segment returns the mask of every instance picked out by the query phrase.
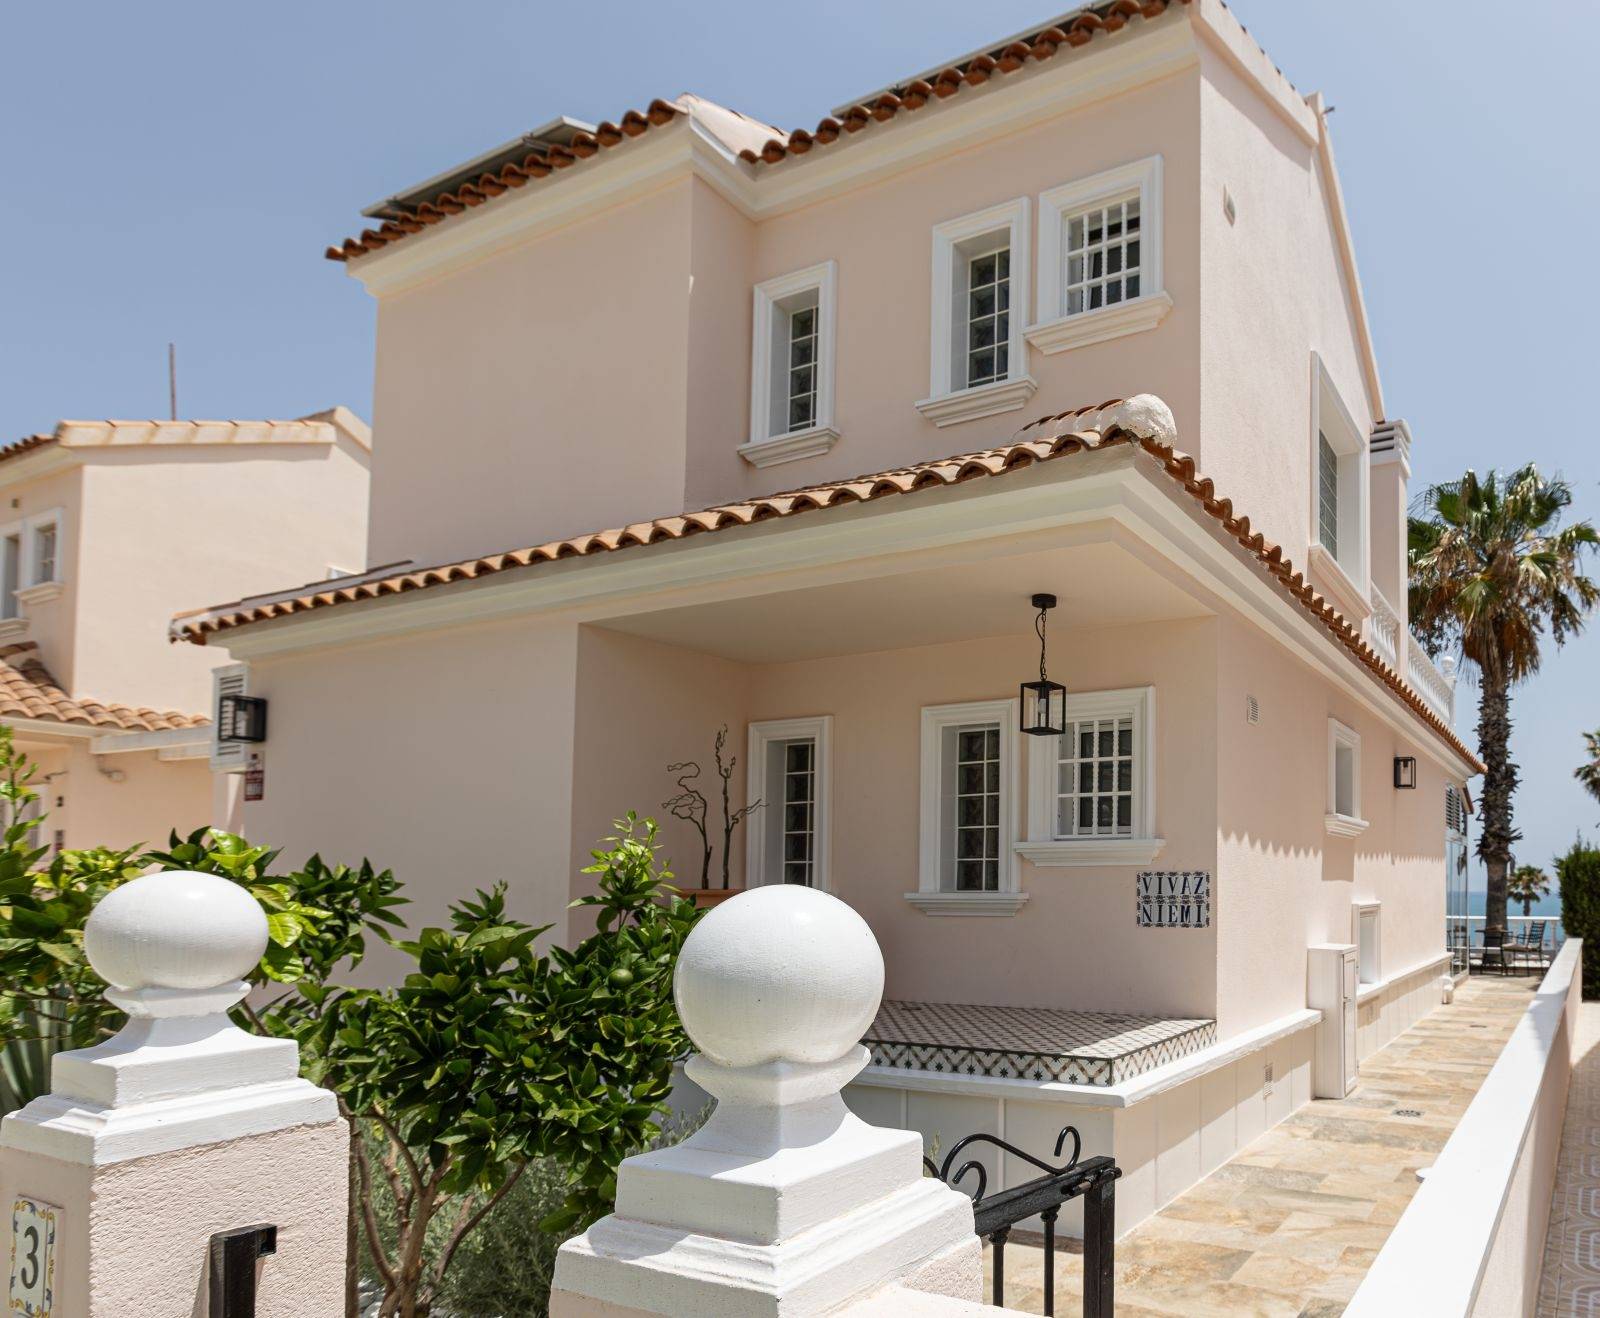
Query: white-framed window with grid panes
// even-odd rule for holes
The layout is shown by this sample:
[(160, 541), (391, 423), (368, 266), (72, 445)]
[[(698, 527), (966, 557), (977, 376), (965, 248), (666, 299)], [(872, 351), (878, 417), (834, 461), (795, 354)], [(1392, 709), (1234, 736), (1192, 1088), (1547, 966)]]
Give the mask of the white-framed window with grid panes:
[(1164, 288), (1162, 249), (1162, 157), (1154, 156), (1046, 191), (1039, 198), (1038, 323), (1027, 329), (1027, 342), (1049, 353), (1153, 328), (1173, 305)]
[(63, 577), (62, 544), (63, 509), (56, 508), (31, 515), (0, 527), (0, 621), (21, 617), (22, 605), (42, 602), (59, 593)]
[(1155, 828), (1155, 687), (1142, 687), (1067, 695), (1064, 733), (1056, 737), (1029, 737), (1029, 835), (1017, 848), (1026, 858), (1040, 865), (1136, 864), (1151, 861), (1165, 845)]
[(1018, 701), (1011, 699), (925, 708), (921, 717), (921, 809), (918, 893), (907, 893), (907, 899), (928, 914), (1010, 915), (1027, 899), (1019, 890), (1015, 852)]
[(1319, 353), (1312, 352), (1311, 441), (1309, 459), (1311, 500), (1309, 559), (1321, 589), (1328, 591), (1345, 614), (1358, 619), (1370, 612), (1369, 579), (1370, 448), (1366, 432), (1346, 404)]
[(1362, 816), (1362, 794), (1361, 737), (1356, 730), (1331, 716), (1328, 720), (1326, 801), (1325, 824), (1328, 833), (1338, 836), (1356, 836), (1368, 827), (1368, 823)]
[(749, 728), (747, 763), (747, 800), (764, 803), (746, 821), (746, 883), (753, 884), (789, 883), (826, 889), (828, 877), (829, 808), (832, 721), (830, 715), (752, 723)]
[(750, 438), (738, 451), (754, 465), (762, 467), (813, 456), (827, 451), (839, 437), (834, 425), (835, 342), (837, 267), (829, 261), (756, 285), (754, 292), (751, 387)]
[(1038, 387), (1027, 373), (1023, 332), (1026, 321), (1031, 264), (1029, 257), (1029, 203), (1025, 197), (942, 223), (934, 227), (931, 284), (930, 396), (915, 404), (924, 416), (941, 426), (1021, 407)]

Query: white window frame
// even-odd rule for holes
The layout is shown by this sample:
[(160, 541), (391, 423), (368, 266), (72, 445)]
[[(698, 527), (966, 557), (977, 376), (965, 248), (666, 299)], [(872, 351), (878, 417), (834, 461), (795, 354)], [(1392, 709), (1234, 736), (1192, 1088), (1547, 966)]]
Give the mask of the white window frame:
[[(914, 404), (922, 415), (941, 427), (1022, 408), (1037, 390), (1037, 382), (1028, 374), (1026, 331), (1031, 280), (1029, 200), (1019, 197), (981, 211), (942, 222), (932, 229), (930, 373), (929, 396)], [(1010, 299), (1006, 377), (970, 388), (958, 387), (956, 336), (959, 328), (963, 335), (959, 356), (965, 360), (965, 319), (957, 326), (955, 307), (966, 248), (1005, 231), (1010, 252)]]
[(1134, 724), (1133, 833), (1127, 837), (1059, 837), (1055, 835), (1060, 737), (1036, 736), (1028, 738), (1029, 802), (1027, 838), (1016, 845), (1016, 851), (1035, 865), (1068, 867), (1145, 864), (1162, 852), (1166, 840), (1156, 834), (1155, 749), (1156, 744), (1155, 687), (1140, 687), (1068, 694), (1065, 707), (1067, 720), (1131, 716)]
[[(19, 616), (21, 606), (37, 604), (58, 597), (62, 591), (66, 577), (64, 558), (68, 548), (63, 507), (54, 507), (0, 526), (0, 540), (15, 535), (19, 541), (18, 586), (15, 592), (15, 602), (7, 616), (13, 618)], [(49, 579), (39, 579), (38, 532), (46, 526), (53, 526), (55, 531), (55, 551), (54, 572)]]
[[(837, 303), (837, 264), (830, 260), (756, 285), (753, 294), (750, 438), (737, 452), (755, 467), (766, 467), (827, 453), (840, 438), (834, 422)], [(817, 294), (816, 407), (812, 425), (799, 430), (777, 430), (772, 423), (775, 391), (782, 382), (774, 370), (776, 321), (783, 314), (782, 303), (813, 291)]]
[[(1352, 902), (1351, 942), (1357, 947), (1358, 982), (1362, 987), (1382, 984), (1382, 941), (1381, 902), (1374, 900)], [(1371, 961), (1366, 958), (1366, 946), (1363, 939), (1363, 925), (1370, 921), (1372, 931)]]
[[(1328, 834), (1354, 837), (1367, 829), (1369, 823), (1361, 816), (1361, 738), (1357, 731), (1334, 718), (1328, 718), (1327, 779), (1325, 824)], [(1341, 749), (1348, 749), (1352, 756), (1351, 799), (1349, 812), (1339, 810), (1337, 757)]]
[[(747, 802), (765, 797), (769, 755), (771, 746), (809, 737), (814, 741), (814, 777), (812, 887), (822, 891), (830, 890), (831, 745), (832, 715), (752, 722), (747, 733)], [(747, 887), (783, 883), (782, 873), (773, 876), (766, 873), (768, 831), (775, 821), (781, 826), (782, 802), (769, 802), (746, 818), (745, 880)]]
[[(1047, 190), (1039, 195), (1039, 247), (1037, 305), (1038, 322), (1027, 328), (1026, 341), (1048, 355), (1152, 329), (1163, 320), (1174, 303), (1164, 287), (1163, 242), (1163, 159), (1158, 154)], [(1066, 310), (1064, 229), (1068, 220), (1076, 214), (1135, 190), (1140, 198), (1140, 296), (1131, 300), (1070, 314)]]
[[(1019, 703), (1016, 698), (926, 707), (921, 711), (918, 891), (905, 894), (906, 900), (926, 915), (1012, 916), (1028, 899), (1020, 889), (1020, 870), (1015, 851), (1018, 822), (1017, 782)], [(945, 729), (990, 721), (999, 725), (1000, 786), (998, 891), (988, 892), (957, 892), (943, 889), (940, 883), (943, 833), (941, 756)]]
[[(1370, 460), (1368, 440), (1341, 397), (1319, 353), (1313, 352), (1311, 423), (1309, 441), (1310, 505), (1308, 558), (1325, 589), (1345, 615), (1359, 622), (1372, 612), (1370, 593)], [(1323, 435), (1338, 457), (1339, 553), (1335, 557), (1320, 541), (1320, 440)]]

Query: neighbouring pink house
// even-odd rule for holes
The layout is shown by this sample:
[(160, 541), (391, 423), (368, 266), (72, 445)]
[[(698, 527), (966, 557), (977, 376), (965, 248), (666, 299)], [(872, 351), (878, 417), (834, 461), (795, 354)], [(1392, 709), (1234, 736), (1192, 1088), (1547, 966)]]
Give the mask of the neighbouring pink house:
[[(863, 1114), (951, 1141), (978, 1128), (1045, 1150), (1067, 1119), (1125, 1168), (1119, 1224), (1131, 1226), (1316, 1093), (1345, 1093), (1362, 1058), (1436, 1003), (1447, 971), (1446, 880), (1464, 854), (1461, 792), (1477, 761), (1450, 729), (1454, 686), (1408, 638), (1404, 573), (1409, 431), (1385, 407), (1321, 99), (1298, 94), (1217, 0), (1097, 4), (874, 92), (791, 134), (687, 94), (598, 126), (560, 119), (368, 210), (375, 226), (331, 252), (378, 300), (374, 472), (366, 575), (243, 599), (176, 620), (173, 635), (234, 659), (234, 680), (271, 706), (262, 800), (240, 803), (236, 825), (295, 854), (368, 855), (403, 872), (426, 922), (472, 886), (507, 879), (521, 915), (577, 933), (586, 852), (622, 810), (661, 811), (671, 761), (708, 756), (722, 723), (742, 753), (736, 802), (763, 798), (734, 866), (736, 883), (811, 882), (856, 906), (886, 950), (890, 999), (869, 1037), (877, 1060), (849, 1093)], [(1018, 688), (1040, 672), (1034, 595), (1048, 593), (1048, 676), (1066, 686), (1061, 733), (1030, 736)], [(666, 823), (680, 871), (698, 870), (699, 842), (686, 824)]]
[(370, 437), (365, 423), (343, 407), (293, 421), (63, 421), (54, 429), (0, 448), (0, 717), (37, 765), (38, 808), (47, 816), (38, 841), (59, 848), (166, 843), (170, 829), (191, 830), (210, 822), (238, 781), (212, 773), (212, 671), (226, 655), (167, 644), (166, 619), (203, 593), (265, 588), (291, 563), (301, 575), (322, 575), (364, 563)]

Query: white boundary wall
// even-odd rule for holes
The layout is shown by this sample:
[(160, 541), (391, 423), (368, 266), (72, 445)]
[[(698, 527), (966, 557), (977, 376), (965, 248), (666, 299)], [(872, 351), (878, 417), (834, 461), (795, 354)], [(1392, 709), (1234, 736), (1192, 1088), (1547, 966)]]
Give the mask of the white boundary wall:
[(1346, 1318), (1509, 1318), (1534, 1312), (1570, 1076), (1578, 1006), (1581, 999), (1581, 941), (1568, 939), (1483, 1085), (1378, 1256), (1346, 1311)]

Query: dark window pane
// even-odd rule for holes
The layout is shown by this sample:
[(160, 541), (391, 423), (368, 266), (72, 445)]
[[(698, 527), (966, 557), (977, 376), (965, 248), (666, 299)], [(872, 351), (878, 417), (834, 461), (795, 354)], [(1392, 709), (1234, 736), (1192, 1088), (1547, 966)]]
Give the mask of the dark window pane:
[(983, 862), (979, 859), (956, 862), (956, 886), (958, 891), (982, 891), (983, 877)]
[(1136, 239), (1127, 244), (1126, 253), (1126, 258), (1129, 268), (1135, 268), (1139, 265), (1140, 257), (1140, 242)]
[(992, 759), (998, 758), (999, 752), (999, 740), (1000, 734), (998, 729), (992, 728), (986, 730), (984, 734), (984, 744), (986, 757)]
[(984, 886), (986, 891), (998, 891), (998, 860), (989, 860), (984, 863)]
[(786, 831), (794, 832), (809, 831), (811, 827), (811, 807), (806, 804), (792, 804), (785, 807), (784, 814), (784, 827)]
[(959, 826), (967, 827), (981, 825), (985, 822), (984, 802), (985, 798), (981, 796), (965, 796), (957, 799), (957, 822)]
[(812, 742), (797, 742), (788, 744), (785, 750), (786, 762), (786, 770), (793, 772), (807, 771), (811, 765), (813, 746)]
[(1110, 728), (1101, 728), (1098, 733), (1098, 756), (1107, 758), (1113, 754), (1113, 734)]
[(959, 794), (968, 795), (981, 793), (984, 788), (983, 766), (979, 764), (963, 764), (958, 767), (957, 780), (957, 790)]
[(798, 338), (808, 336), (813, 333), (815, 321), (815, 308), (806, 308), (793, 313), (791, 321), (791, 338)]
[(1095, 309), (1100, 307), (1103, 303), (1103, 288), (1099, 285), (1094, 285), (1089, 290), (1089, 305), (1090, 309)]
[(999, 801), (998, 796), (990, 795), (985, 798), (985, 822), (992, 827), (999, 823)]
[(1134, 299), (1140, 296), (1140, 280), (1138, 275), (1132, 275), (1127, 278), (1126, 283), (1126, 288), (1128, 299)]
[(1117, 787), (1121, 790), (1131, 790), (1132, 764), (1128, 761), (1120, 761), (1117, 766)]
[(1122, 287), (1120, 281), (1114, 281), (1107, 285), (1106, 296), (1107, 305), (1115, 304), (1122, 300)]
[(975, 259), (971, 264), (970, 273), (970, 284), (975, 287), (981, 285), (994, 283), (996, 275), (996, 260), (994, 254)]
[(802, 861), (809, 860), (811, 848), (811, 838), (809, 834), (799, 833), (787, 835), (784, 840), (784, 856), (786, 861)]
[(1079, 759), (1091, 759), (1094, 754), (1094, 737), (1092, 727), (1086, 726), (1079, 729)]
[(986, 787), (989, 792), (998, 792), (999, 788), (1000, 766), (996, 763), (989, 763), (986, 767)]
[(1001, 250), (995, 254), (996, 271), (999, 278), (1008, 278), (1010, 273), (1010, 252), (1008, 248)]
[(974, 760), (982, 758), (985, 743), (984, 732), (979, 730), (963, 730), (958, 737), (958, 755), (961, 760)]
[(792, 366), (808, 365), (813, 361), (816, 342), (814, 338), (807, 338), (791, 344), (790, 362)]
[(1115, 769), (1114, 763), (1110, 761), (1104, 761), (1098, 765), (1098, 791), (1107, 792), (1114, 790), (1113, 786)]
[(791, 774), (786, 776), (785, 789), (785, 799), (791, 801), (802, 801), (809, 800), (810, 795), (811, 781), (809, 774)]
[(994, 374), (995, 378), (1003, 377), (1008, 371), (1008, 345), (1003, 343), (996, 349)]
[(1117, 800), (1117, 827), (1125, 829), (1131, 827), (1131, 796), (1120, 796)]
[(1113, 801), (1109, 797), (1096, 800), (1096, 829), (1108, 829), (1112, 827), (1113, 811)]

